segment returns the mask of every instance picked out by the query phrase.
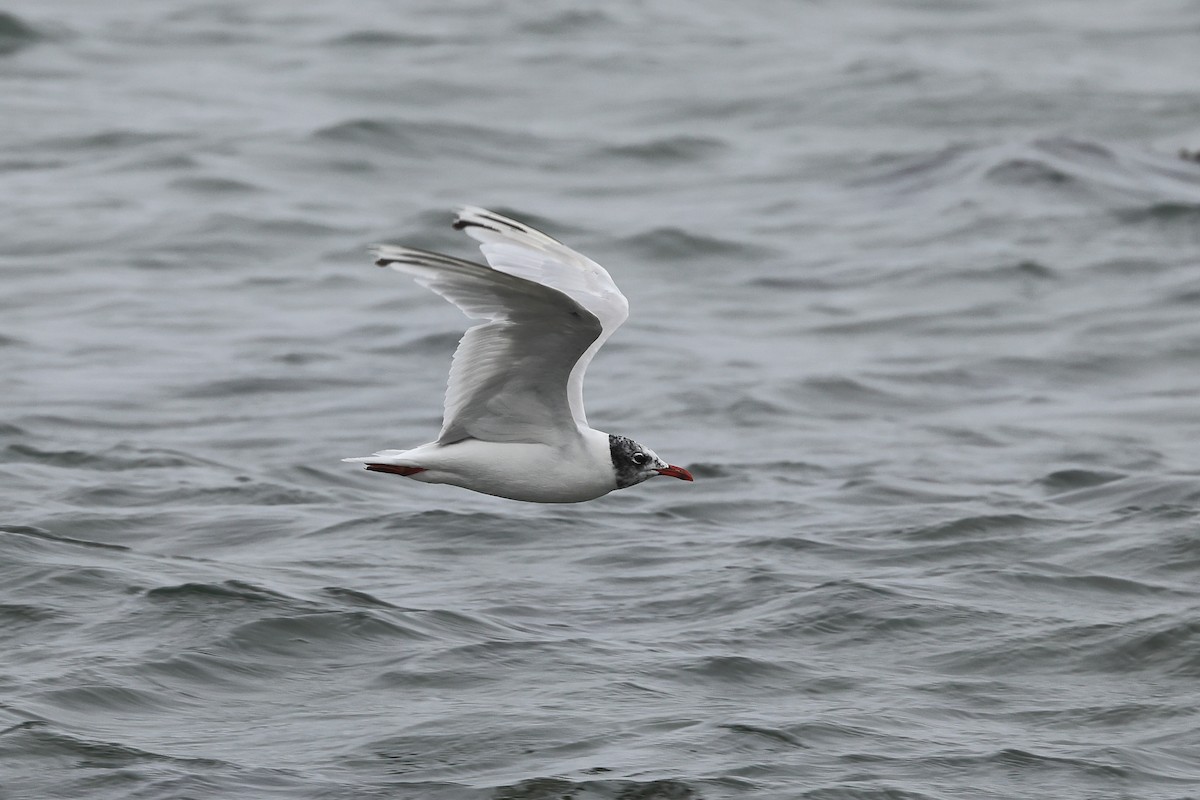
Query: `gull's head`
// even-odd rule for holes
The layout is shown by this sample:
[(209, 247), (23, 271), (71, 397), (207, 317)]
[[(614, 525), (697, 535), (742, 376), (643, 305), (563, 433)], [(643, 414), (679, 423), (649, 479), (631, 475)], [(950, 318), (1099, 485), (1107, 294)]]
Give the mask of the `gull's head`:
[(648, 448), (626, 437), (609, 434), (610, 452), (618, 489), (628, 488), (658, 475), (664, 475), (692, 482), (693, 476), (686, 469), (668, 464)]

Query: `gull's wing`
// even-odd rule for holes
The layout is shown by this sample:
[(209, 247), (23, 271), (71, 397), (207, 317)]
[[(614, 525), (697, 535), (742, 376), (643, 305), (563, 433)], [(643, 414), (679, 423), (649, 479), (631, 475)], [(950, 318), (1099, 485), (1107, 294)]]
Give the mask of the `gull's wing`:
[(458, 306), (469, 317), (485, 321), (468, 329), (454, 354), (445, 401), (443, 426), (437, 442), (445, 444), (471, 437), (487, 441), (557, 443), (577, 429), (567, 385), (583, 355), (604, 335), (604, 327), (595, 314), (558, 288), (476, 263), (411, 248), (384, 245), (375, 248), (376, 263), (411, 275), (421, 284)]
[(480, 248), (493, 270), (529, 280), (562, 293), (596, 317), (602, 327), (601, 332), (579, 357), (570, 373), (567, 389), (571, 413), (577, 425), (584, 430), (588, 427), (583, 401), (583, 380), (586, 369), (595, 354), (609, 337), (628, 318), (628, 302), (603, 267), (542, 232), (516, 221), (482, 208), (469, 206), (460, 209), (454, 225), (480, 242)]

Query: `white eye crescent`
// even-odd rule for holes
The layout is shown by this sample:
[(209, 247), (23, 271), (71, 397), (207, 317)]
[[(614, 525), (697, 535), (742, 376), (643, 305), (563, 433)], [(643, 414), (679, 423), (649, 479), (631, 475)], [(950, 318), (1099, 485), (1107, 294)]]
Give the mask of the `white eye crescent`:
[(633, 463), (639, 465), (643, 464), (646, 460), (646, 454), (639, 452), (632, 455), (631, 459)]

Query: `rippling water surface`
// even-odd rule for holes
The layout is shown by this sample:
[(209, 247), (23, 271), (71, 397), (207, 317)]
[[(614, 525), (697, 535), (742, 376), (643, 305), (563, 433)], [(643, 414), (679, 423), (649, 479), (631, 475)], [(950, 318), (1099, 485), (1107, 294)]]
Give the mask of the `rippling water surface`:
[[(1200, 794), (1200, 164), (1179, 156), (1200, 146), (1196, 3), (976, 2), (538, 3), (8, 2), (0, 8), (0, 375), (0, 796), (7, 798), (773, 798), (1193, 798)], [(446, 367), (465, 320), (404, 277), (371, 267), (364, 248), (380, 239), (472, 255), (471, 243), (447, 225), (457, 203), (486, 204), (536, 224), (605, 264), (631, 299), (632, 317), (591, 368), (588, 396), (593, 425), (637, 438), (697, 474), (696, 483), (657, 481), (580, 506), (528, 506), (355, 470), (339, 458), (427, 441), (438, 428)]]

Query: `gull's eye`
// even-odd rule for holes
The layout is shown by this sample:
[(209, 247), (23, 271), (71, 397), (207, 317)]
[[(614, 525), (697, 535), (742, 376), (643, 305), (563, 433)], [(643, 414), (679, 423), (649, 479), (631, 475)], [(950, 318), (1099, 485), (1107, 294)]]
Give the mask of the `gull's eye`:
[(635, 465), (641, 465), (645, 463), (647, 457), (644, 453), (639, 452), (632, 455), (631, 459)]

